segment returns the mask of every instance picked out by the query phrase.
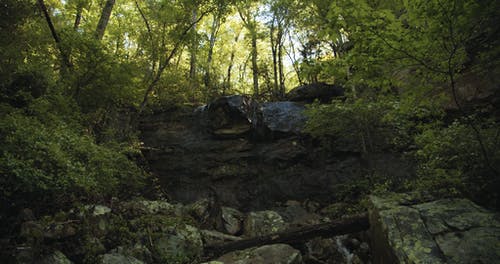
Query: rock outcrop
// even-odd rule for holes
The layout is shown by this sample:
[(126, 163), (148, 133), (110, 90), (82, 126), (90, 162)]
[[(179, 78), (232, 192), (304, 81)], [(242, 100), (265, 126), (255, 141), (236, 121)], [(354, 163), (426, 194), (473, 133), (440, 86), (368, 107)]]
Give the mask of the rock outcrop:
[[(339, 149), (321, 149), (321, 143), (314, 140), (301, 131), (306, 119), (303, 114), (304, 105), (294, 102), (277, 102), (258, 104), (243, 96), (232, 96), (221, 98), (202, 108), (161, 112), (142, 117), (141, 138), (144, 143), (143, 152), (153, 173), (160, 179), (160, 184), (171, 199), (184, 203), (190, 203), (215, 194), (221, 204), (246, 211), (255, 210), (262, 210), (273, 207), (276, 202), (312, 200), (327, 203), (334, 201), (342, 185), (355, 181), (363, 176), (365, 170), (369, 170), (373, 167), (388, 168), (387, 163), (396, 164), (398, 159), (380, 158), (371, 163), (366, 162), (356, 147)], [(384, 172), (385, 176), (392, 172)]]
[(291, 101), (295, 101), (310, 102), (314, 101), (316, 99), (324, 103), (330, 102), (334, 97), (340, 97), (344, 96), (344, 89), (338, 85), (334, 85), (323, 83), (314, 83), (310, 84), (306, 84), (293, 89), (287, 94), (286, 98)]
[(465, 199), (446, 199), (423, 202), (412, 195), (404, 194), (395, 194), (384, 198), (372, 196), (371, 200), (370, 216), (373, 263), (496, 263), (500, 258), (500, 221), (499, 215), (488, 211)]

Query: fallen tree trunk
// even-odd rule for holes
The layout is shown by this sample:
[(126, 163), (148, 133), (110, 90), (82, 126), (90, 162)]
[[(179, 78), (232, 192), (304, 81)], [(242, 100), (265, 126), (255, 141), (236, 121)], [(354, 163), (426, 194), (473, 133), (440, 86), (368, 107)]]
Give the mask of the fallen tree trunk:
[(369, 223), (367, 213), (363, 214), (355, 215), (348, 218), (335, 220), (331, 222), (314, 225), (292, 230), (285, 231), (264, 236), (254, 237), (246, 239), (224, 243), (210, 244), (205, 246), (205, 256), (208, 258), (214, 258), (222, 255), (228, 252), (264, 245), (282, 243), (291, 244), (303, 241), (306, 241), (315, 237), (330, 237), (363, 231), (369, 229)]

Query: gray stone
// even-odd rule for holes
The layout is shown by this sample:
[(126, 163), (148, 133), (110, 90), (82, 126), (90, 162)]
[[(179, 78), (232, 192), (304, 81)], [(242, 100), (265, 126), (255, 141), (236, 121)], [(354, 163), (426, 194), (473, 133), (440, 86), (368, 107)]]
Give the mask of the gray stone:
[(245, 220), (244, 225), (244, 235), (249, 237), (260, 236), (266, 235), (278, 232), (286, 229), (287, 225), (281, 216), (277, 212), (266, 210), (267, 211), (250, 212)]
[(180, 213), (176, 212), (179, 210), (175, 205), (171, 204), (166, 201), (158, 200), (139, 200), (135, 201), (126, 202), (121, 204), (122, 208), (133, 215), (155, 214), (176, 215)]
[(498, 215), (488, 211), (465, 199), (445, 199), (428, 202), (426, 197), (419, 197), (412, 194), (394, 194), (383, 197), (370, 196), (371, 205), (369, 211), (373, 258), (373, 263), (494, 263), (500, 259), (500, 224)]
[(63, 253), (59, 251), (56, 251), (51, 254), (43, 258), (37, 263), (44, 264), (71, 264), (74, 263), (70, 261)]
[(302, 264), (302, 257), (299, 251), (288, 245), (284, 244), (275, 244), (273, 245), (268, 245), (250, 249), (239, 251), (232, 252), (222, 256), (215, 261), (210, 262), (208, 263), (215, 264), (258, 264)]
[(318, 263), (326, 263), (331, 264), (329, 263), (341, 264), (346, 263), (345, 257), (339, 249), (337, 244), (335, 240), (331, 238), (315, 238), (305, 243), (306, 253), (304, 257), (305, 259), (309, 259), (314, 260)]
[(133, 257), (129, 256), (122, 255), (117, 253), (112, 253), (110, 254), (106, 254), (101, 256), (100, 264), (143, 264), (145, 263)]
[(285, 102), (270, 102), (261, 104), (260, 110), (262, 117), (262, 125), (269, 129), (269, 130), (273, 132), (292, 133), (300, 133), (303, 129), (307, 118), (304, 114), (305, 107), (301, 104), (293, 102), (283, 101)]
[(136, 258), (137, 259), (146, 263), (152, 263), (153, 259), (152, 254), (148, 247), (143, 244), (139, 243), (137, 243), (132, 246), (129, 246), (125, 247), (121, 246), (111, 251), (110, 253), (115, 253)]
[(244, 214), (239, 211), (236, 209), (228, 207), (223, 207), (221, 208), (222, 212), (222, 215), (224, 228), (227, 233), (231, 235), (235, 235), (241, 232), (243, 228), (243, 226)]
[(199, 258), (203, 252), (203, 244), (200, 232), (194, 227), (187, 225), (182, 226), (178, 226), (161, 236), (153, 242), (154, 247), (153, 254), (157, 261), (167, 263), (176, 261), (181, 263), (190, 262)]
[(252, 127), (252, 123), (251, 116), (253, 112), (253, 102), (250, 98), (240, 95), (234, 95), (232, 96), (227, 96), (218, 98), (212, 102), (205, 108), (203, 109), (202, 116), (206, 118), (205, 120), (206, 126), (213, 135), (220, 137), (239, 137), (250, 131)]
[(290, 91), (287, 95), (287, 99), (291, 101), (300, 101), (311, 102), (317, 99), (325, 103), (329, 102), (335, 97), (344, 96), (344, 89), (341, 87), (336, 85), (332, 85), (324, 83), (311, 83), (313, 84), (308, 84), (296, 87)]
[(242, 240), (242, 238), (240, 237), (225, 234), (217, 231), (209, 230), (200, 230), (200, 231), (204, 244), (210, 244), (221, 243), (225, 242)]

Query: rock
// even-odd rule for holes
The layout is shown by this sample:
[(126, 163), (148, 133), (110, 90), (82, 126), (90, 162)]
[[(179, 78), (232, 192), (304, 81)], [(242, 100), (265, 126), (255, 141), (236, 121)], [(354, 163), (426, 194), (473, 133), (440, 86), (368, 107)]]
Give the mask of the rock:
[(316, 261), (311, 263), (333, 263), (338, 264), (347, 263), (345, 257), (339, 249), (337, 244), (335, 240), (330, 238), (315, 238), (305, 243), (306, 253), (304, 259), (314, 261)]
[(116, 253), (121, 255), (133, 257), (145, 263), (153, 263), (153, 257), (151, 251), (144, 245), (140, 243), (137, 243), (130, 247), (119, 247), (111, 251), (110, 253)]
[(372, 239), (372, 253), (374, 263), (495, 263), (500, 257), (500, 223), (498, 214), (490, 212), (465, 199), (445, 199), (434, 201), (420, 201), (420, 198), (409, 194), (395, 194), (384, 197), (370, 196), (371, 205), (369, 211), (371, 227), (370, 231)]
[(44, 236), (45, 238), (54, 239), (61, 239), (71, 237), (76, 235), (77, 233), (77, 228), (75, 224), (67, 223), (56, 223), (58, 222), (50, 224), (44, 229)]
[(334, 85), (323, 83), (311, 83), (313, 84), (308, 84), (296, 87), (289, 92), (286, 96), (288, 100), (292, 101), (296, 101), (311, 102), (317, 99), (322, 102), (326, 103), (330, 102), (333, 98), (338, 97), (344, 96), (344, 89), (338, 85)]
[(92, 215), (94, 216), (98, 216), (105, 215), (111, 212), (112, 211), (111, 208), (101, 205), (95, 205), (94, 207), (93, 205), (93, 210)]
[(277, 209), (279, 213), (283, 218), (283, 220), (291, 226), (296, 228), (305, 226), (318, 224), (322, 222), (322, 220), (320, 216), (316, 214), (308, 212), (299, 202), (295, 201), (286, 201), (286, 207)]
[(70, 264), (74, 263), (70, 261), (63, 253), (59, 251), (56, 251), (51, 254), (45, 257), (44, 257), (39, 261), (37, 261), (37, 263), (44, 264)]
[(253, 111), (253, 104), (250, 98), (239, 95), (229, 96), (221, 97), (212, 102), (204, 109), (207, 117), (207, 126), (213, 135), (221, 137), (236, 137), (244, 135), (251, 130), (252, 126), (251, 115)]
[[(393, 165), (401, 163), (395, 159), (379, 159), (369, 163), (357, 152), (352, 150), (346, 151), (338, 148), (324, 149), (317, 147), (320, 143), (300, 133), (304, 117), (301, 112), (302, 105), (292, 102), (264, 103), (264, 115), (260, 112), (260, 108), (246, 98), (237, 96), (216, 100), (218, 102), (199, 110), (200, 113), (193, 113), (193, 109), (159, 112), (141, 117), (141, 139), (144, 143), (143, 153), (148, 162), (152, 172), (159, 178), (159, 184), (171, 199), (187, 204), (206, 198), (214, 189), (221, 204), (246, 211), (257, 211), (272, 208), (276, 203), (291, 200), (303, 201), (307, 199), (325, 204), (339, 199), (340, 193), (345, 192), (345, 187), (356, 182), (372, 169), (372, 164), (377, 170), (373, 173), (379, 173), (378, 168), (388, 168), (380, 175), (412, 175), (405, 167)], [(241, 122), (253, 128), (238, 136), (215, 137), (213, 132), (222, 127), (231, 127), (233, 123)], [(236, 113), (238, 121), (234, 121), (227, 111)], [(221, 121), (214, 117), (209, 119), (210, 113), (215, 115), (222, 114)], [(290, 105), (299, 111), (289, 112), (285, 105)], [(278, 108), (276, 117), (272, 109)]]
[(222, 207), (222, 216), (224, 228), (227, 233), (231, 235), (236, 235), (242, 232), (243, 226), (244, 214), (239, 211), (236, 209), (228, 207)]
[(153, 256), (157, 262), (168, 263), (174, 262), (177, 263), (191, 263), (202, 255), (203, 251), (203, 244), (200, 232), (194, 227), (187, 225), (182, 226), (178, 226), (172, 229), (153, 241)]
[(287, 225), (281, 216), (276, 212), (267, 210), (267, 211), (250, 212), (244, 222), (244, 235), (249, 237), (262, 236), (282, 231), (286, 229)]
[[(95, 237), (89, 237), (85, 239), (84, 243), (85, 243), (81, 253), (83, 254), (90, 255), (95, 255), (93, 256), (100, 255), (106, 253), (106, 249), (104, 245), (101, 241), (101, 240)], [(71, 252), (74, 253), (76, 252)]]
[(209, 217), (209, 211), (210, 203), (212, 202), (208, 201), (210, 200), (205, 198), (197, 201), (191, 204), (187, 205), (187, 209), (189, 213), (191, 213), (193, 217), (201, 222)]
[(285, 102), (270, 102), (261, 104), (259, 108), (260, 114), (262, 116), (262, 120), (260, 124), (255, 124), (258, 126), (262, 126), (273, 132), (286, 133), (297, 134), (301, 132), (307, 120), (307, 118), (304, 114), (305, 107), (301, 104), (293, 102), (283, 101)]
[(267, 162), (276, 164), (279, 163), (284, 163), (288, 164), (293, 163), (300, 163), (307, 155), (307, 150), (305, 146), (304, 147), (299, 138), (288, 138), (286, 139), (282, 139), (264, 146), (260, 154), (261, 157)]
[(77, 235), (77, 228), (76, 223), (70, 222), (56, 222), (51, 220), (47, 221), (39, 220), (41, 221), (29, 221), (22, 224), (21, 229), (21, 235), (27, 239), (33, 241), (33, 240), (50, 239), (61, 239), (71, 237)]
[(209, 262), (213, 264), (217, 263), (226, 264), (251, 264), (255, 263), (264, 264), (302, 264), (302, 257), (299, 251), (288, 245), (284, 244), (276, 244), (272, 245), (267, 245), (256, 248), (253, 248), (245, 250), (232, 252), (222, 256), (215, 261)]
[(175, 215), (180, 215), (180, 208), (165, 201), (159, 200), (138, 200), (136, 201), (126, 202), (121, 204), (121, 208), (125, 211), (130, 215), (134, 216), (138, 216), (146, 214), (152, 214)]
[(225, 242), (242, 240), (242, 238), (235, 236), (225, 234), (217, 231), (209, 230), (202, 230), (200, 231), (204, 244), (210, 244), (221, 243)]
[(320, 210), (321, 214), (325, 215), (332, 219), (336, 219), (341, 217), (346, 214), (345, 213), (349, 207), (349, 204), (341, 202), (339, 202), (328, 205)]
[(106, 254), (101, 257), (100, 264), (143, 264), (145, 263), (133, 257), (127, 256), (122, 255), (117, 253), (112, 253), (110, 254)]

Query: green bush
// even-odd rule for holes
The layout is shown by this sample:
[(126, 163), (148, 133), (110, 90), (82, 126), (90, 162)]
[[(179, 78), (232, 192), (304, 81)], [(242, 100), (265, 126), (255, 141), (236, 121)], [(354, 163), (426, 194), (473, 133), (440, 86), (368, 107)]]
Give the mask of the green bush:
[[(2, 147), (0, 154), (0, 194), (4, 200), (2, 205), (28, 206), (32, 208), (49, 204), (54, 207), (67, 205), (77, 199), (100, 199), (111, 196), (122, 195), (137, 191), (143, 184), (145, 173), (135, 163), (129, 160), (120, 148), (100, 145), (96, 144), (91, 136), (86, 135), (83, 128), (75, 124), (64, 122), (64, 119), (41, 110), (49, 104), (45, 102), (26, 112), (16, 109), (11, 111), (0, 117), (0, 140)], [(4, 104), (3, 110), (9, 110)]]
[(415, 188), (425, 191), (429, 191), (440, 196), (464, 195), (481, 204), (498, 208), (500, 204), (498, 191), (500, 187), (500, 181), (498, 173), (498, 164), (500, 164), (500, 145), (499, 136), (500, 126), (493, 121), (481, 123), (482, 127), (475, 123), (480, 138), (484, 147), (484, 152), (478, 140), (478, 135), (469, 124), (474, 120), (469, 118), (469, 121), (462, 120), (454, 122), (446, 127), (436, 127), (428, 129), (416, 136), (415, 140), (418, 150), (414, 153), (419, 165), (418, 171), (419, 177), (413, 183)]
[(390, 133), (389, 127), (383, 120), (384, 115), (392, 108), (390, 101), (385, 101), (375, 102), (364, 99), (357, 99), (351, 102), (344, 102), (339, 100), (335, 100), (330, 104), (321, 104), (317, 103), (313, 104), (307, 109), (306, 113), (308, 120), (305, 131), (315, 137), (325, 140), (327, 144), (331, 144), (343, 148), (364, 152), (375, 152), (387, 147), (390, 143), (388, 133)]

